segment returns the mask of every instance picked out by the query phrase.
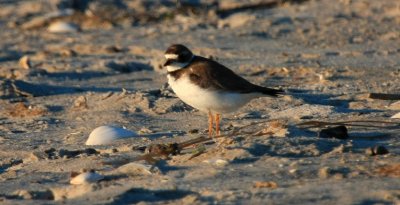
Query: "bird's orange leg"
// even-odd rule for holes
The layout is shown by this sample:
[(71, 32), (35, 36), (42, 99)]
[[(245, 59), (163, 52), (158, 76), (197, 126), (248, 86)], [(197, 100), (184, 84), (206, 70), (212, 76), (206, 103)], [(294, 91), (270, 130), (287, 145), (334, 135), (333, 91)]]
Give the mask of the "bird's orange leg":
[(213, 131), (213, 116), (210, 110), (208, 114), (209, 119), (208, 120), (209, 124), (208, 131), (209, 137), (212, 137)]
[(216, 134), (218, 137), (220, 134), (220, 124), (221, 114), (218, 114), (218, 112), (215, 116), (215, 124), (216, 128), (215, 126)]

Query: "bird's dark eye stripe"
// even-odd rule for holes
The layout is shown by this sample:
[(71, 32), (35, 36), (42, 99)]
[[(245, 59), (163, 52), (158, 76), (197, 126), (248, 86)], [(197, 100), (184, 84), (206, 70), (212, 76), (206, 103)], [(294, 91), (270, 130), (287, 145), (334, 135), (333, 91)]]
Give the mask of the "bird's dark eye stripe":
[(178, 61), (181, 62), (186, 62), (190, 60), (191, 56), (190, 54), (186, 53), (186, 55), (179, 55), (178, 57)]

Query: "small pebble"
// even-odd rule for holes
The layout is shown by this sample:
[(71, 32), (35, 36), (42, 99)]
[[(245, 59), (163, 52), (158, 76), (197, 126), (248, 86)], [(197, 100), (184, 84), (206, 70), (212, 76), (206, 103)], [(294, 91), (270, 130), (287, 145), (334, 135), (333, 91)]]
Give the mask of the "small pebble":
[(318, 133), (318, 137), (323, 138), (332, 138), (343, 139), (347, 139), (349, 138), (348, 134), (347, 129), (345, 126), (341, 125), (342, 126), (339, 126), (323, 129)]
[(80, 152), (82, 151), (76, 150), (74, 150), (72, 151), (64, 149), (60, 149), (58, 152), (58, 155), (59, 157), (69, 159), (67, 158), (72, 158), (82, 153)]

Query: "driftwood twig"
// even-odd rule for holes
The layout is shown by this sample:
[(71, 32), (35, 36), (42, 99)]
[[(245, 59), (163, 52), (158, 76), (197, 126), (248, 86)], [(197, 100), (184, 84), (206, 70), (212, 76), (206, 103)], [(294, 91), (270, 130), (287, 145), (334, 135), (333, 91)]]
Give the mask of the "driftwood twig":
[[(314, 121), (309, 121), (296, 124), (299, 126), (305, 126), (301, 128), (310, 128), (323, 127), (335, 125), (337, 126), (340, 125), (347, 126), (362, 127), (369, 128), (367, 127), (374, 128), (396, 128), (396, 127), (400, 128), (400, 123), (396, 122), (387, 121), (369, 120), (353, 120), (349, 121), (340, 121), (334, 122)], [(375, 125), (377, 124), (386, 124), (384, 125)]]
[(373, 99), (388, 100), (400, 100), (400, 94), (394, 94), (378, 93), (370, 93), (369, 96), (369, 98)]

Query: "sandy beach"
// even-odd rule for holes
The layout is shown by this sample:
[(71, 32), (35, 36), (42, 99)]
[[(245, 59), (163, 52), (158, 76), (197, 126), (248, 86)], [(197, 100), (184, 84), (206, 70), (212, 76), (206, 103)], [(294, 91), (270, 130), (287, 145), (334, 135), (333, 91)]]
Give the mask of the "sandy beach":
[[(356, 204), (400, 204), (400, 117), (391, 117), (400, 112), (400, 1), (394, 0), (320, 0), (298, 1), (263, 0), (181, 1), (179, 5), (174, 1), (84, 1), (72, 5), (65, 1), (4, 0), (0, 3), (0, 204)], [(178, 148), (174, 145), (207, 136), (207, 115), (183, 103), (167, 84), (166, 70), (162, 67), (166, 48), (173, 43), (184, 44), (196, 54), (218, 61), (249, 81), (259, 85), (286, 90), (287, 95), (279, 98), (257, 98), (236, 112), (222, 116), (222, 135), (215, 144), (212, 140)], [(138, 135), (104, 145), (85, 145), (90, 134), (95, 128), (106, 125), (129, 130)], [(93, 178), (78, 181), (79, 174), (85, 174)]]

